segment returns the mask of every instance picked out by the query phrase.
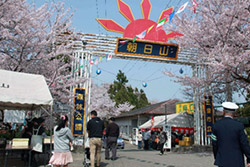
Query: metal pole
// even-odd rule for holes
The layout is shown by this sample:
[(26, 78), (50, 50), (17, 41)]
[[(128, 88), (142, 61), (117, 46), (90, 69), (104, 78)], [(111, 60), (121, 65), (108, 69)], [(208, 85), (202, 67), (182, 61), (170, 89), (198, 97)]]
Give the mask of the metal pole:
[[(199, 101), (200, 115), (201, 134), (201, 145), (204, 145), (204, 120), (202, 106), (202, 100), (200, 99), (203, 99), (201, 93), (199, 93)], [(198, 77), (200, 78), (204, 77), (202, 75), (202, 70), (203, 70), (202, 66), (199, 66)], [(199, 88), (199, 92), (202, 92), (201, 88)]]
[(51, 125), (50, 132), (50, 152), (49, 156), (51, 157), (52, 151), (52, 133), (54, 125), (53, 116), (53, 103), (50, 108), (51, 111), (50, 116)]
[[(195, 88), (193, 89), (193, 93), (194, 109), (195, 110), (194, 117), (194, 124), (195, 128), (194, 126), (195, 131), (194, 135), (195, 137), (195, 143), (198, 145), (200, 145), (199, 134), (199, 111), (198, 107), (197, 94), (197, 88)], [(193, 65), (195, 66), (192, 66), (193, 77), (197, 77), (197, 65)]]
[(165, 104), (165, 126), (164, 130), (166, 128), (167, 124), (167, 104)]

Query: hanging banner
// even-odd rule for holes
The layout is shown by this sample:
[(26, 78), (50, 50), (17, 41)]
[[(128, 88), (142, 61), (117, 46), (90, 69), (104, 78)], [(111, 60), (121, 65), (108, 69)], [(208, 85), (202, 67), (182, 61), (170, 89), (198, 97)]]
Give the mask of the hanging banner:
[(148, 41), (138, 40), (133, 41), (132, 39), (122, 38), (117, 38), (117, 45), (115, 51), (116, 54), (131, 55), (143, 57), (147, 57), (164, 59), (168, 59), (177, 60), (179, 47), (175, 44), (172, 44), (157, 42)]
[(205, 134), (207, 137), (211, 136), (212, 131), (212, 127), (214, 123), (214, 114), (213, 101), (212, 96), (206, 96), (205, 94), (204, 99), (205, 99), (204, 106), (204, 114), (205, 130)]
[(189, 101), (191, 102), (184, 102), (176, 103), (176, 113), (179, 113), (186, 112), (190, 114), (193, 114), (194, 112), (194, 105), (193, 101)]
[(72, 125), (72, 132), (74, 136), (84, 136), (85, 119), (86, 105), (86, 89), (82, 88), (75, 88), (74, 93), (74, 107)]

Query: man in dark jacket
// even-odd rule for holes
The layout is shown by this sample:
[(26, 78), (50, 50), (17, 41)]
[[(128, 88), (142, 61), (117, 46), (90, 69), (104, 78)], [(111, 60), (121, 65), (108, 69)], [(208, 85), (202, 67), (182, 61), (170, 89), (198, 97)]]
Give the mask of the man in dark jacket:
[(112, 116), (109, 120), (109, 124), (106, 130), (107, 144), (106, 143), (105, 154), (105, 159), (109, 159), (109, 149), (113, 150), (112, 151), (112, 156), (111, 160), (115, 160), (116, 159), (117, 145), (117, 139), (119, 135), (120, 131), (119, 133), (119, 126), (114, 122), (115, 120), (114, 116), (113, 118)]
[(100, 167), (101, 154), (102, 140), (103, 133), (104, 127), (104, 123), (98, 116), (97, 118), (97, 113), (94, 109), (92, 112), (91, 110), (91, 118), (92, 118), (87, 124), (87, 129), (89, 137), (90, 151), (90, 153), (91, 167), (95, 167), (95, 156), (96, 158), (96, 166), (99, 167)]
[(163, 155), (164, 153), (164, 145), (167, 140), (167, 136), (165, 130), (164, 132), (162, 127), (160, 128), (159, 129), (159, 133), (160, 131), (159, 138), (159, 143), (160, 151), (160, 155)]
[(213, 147), (213, 151), (215, 160), (214, 165), (221, 167), (245, 167), (244, 160), (244, 154), (247, 158), (247, 167), (250, 167), (250, 147), (249, 145), (247, 136), (244, 130), (244, 128), (243, 124), (232, 119), (235, 111), (239, 107), (234, 103), (228, 102), (224, 102), (222, 105), (224, 109), (224, 117), (222, 120), (218, 121), (214, 124), (213, 131), (211, 136)]

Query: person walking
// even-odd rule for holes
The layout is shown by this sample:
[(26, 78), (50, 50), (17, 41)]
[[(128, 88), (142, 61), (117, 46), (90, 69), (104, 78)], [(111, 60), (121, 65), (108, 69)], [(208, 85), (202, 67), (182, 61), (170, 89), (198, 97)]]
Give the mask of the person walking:
[(54, 165), (57, 167), (61, 166), (62, 165), (65, 167), (67, 167), (69, 163), (72, 163), (73, 161), (72, 155), (70, 151), (71, 145), (72, 142), (74, 138), (71, 131), (67, 126), (68, 126), (68, 118), (66, 115), (62, 115), (60, 118), (59, 123), (54, 129), (54, 152), (49, 162), (49, 163)]
[(106, 130), (107, 144), (106, 143), (105, 154), (105, 158), (106, 160), (110, 159), (109, 154), (111, 148), (112, 152), (112, 156), (111, 160), (115, 160), (117, 157), (116, 158), (117, 146), (117, 139), (119, 135), (120, 131), (119, 133), (119, 126), (114, 122), (115, 120), (114, 116), (113, 118), (112, 116), (109, 120), (109, 124)]
[(138, 133), (137, 139), (138, 141), (138, 149), (141, 149), (142, 143), (142, 139), (143, 139), (141, 131)]
[(163, 155), (164, 153), (164, 145), (167, 140), (167, 136), (165, 130), (164, 132), (162, 127), (160, 128), (159, 129), (159, 133), (160, 131), (159, 136), (159, 143), (160, 151), (160, 155)]
[(95, 157), (96, 159), (96, 166), (99, 167), (100, 167), (101, 155), (102, 139), (104, 127), (104, 123), (98, 116), (97, 118), (97, 113), (94, 109), (92, 112), (91, 110), (91, 119), (87, 124), (87, 129), (89, 138), (90, 150), (90, 155), (91, 167), (95, 167)]
[(146, 129), (146, 133), (145, 131), (143, 139), (144, 143), (144, 150), (149, 150), (149, 140), (151, 136), (150, 130), (148, 129)]
[(238, 122), (235, 120), (233, 120), (234, 113), (237, 108), (238, 110), (238, 106), (234, 103), (230, 102), (225, 102), (223, 103), (222, 103), (224, 115), (223, 119), (216, 122), (213, 127), (212, 131), (211, 140), (212, 138), (213, 151), (215, 160), (214, 165), (221, 167), (245, 167), (244, 160), (244, 155), (246, 156), (247, 160), (247, 167), (250, 167), (250, 147), (249, 145), (247, 136), (244, 130), (244, 127), (242, 123)]

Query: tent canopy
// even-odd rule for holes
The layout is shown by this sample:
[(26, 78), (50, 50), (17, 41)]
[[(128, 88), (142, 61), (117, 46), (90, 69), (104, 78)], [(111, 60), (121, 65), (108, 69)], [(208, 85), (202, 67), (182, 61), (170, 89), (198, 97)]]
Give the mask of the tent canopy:
[(53, 103), (53, 99), (50, 92), (45, 80), (44, 76), (40, 75), (31, 74), (16, 72), (8, 71), (4, 70), (0, 70), (0, 109), (11, 109), (28, 110), (32, 110), (41, 106), (51, 106)]
[[(193, 127), (194, 123), (193, 121), (193, 117), (190, 115), (184, 112), (185, 113), (178, 113), (172, 114), (165, 116), (166, 115), (158, 116), (154, 117), (154, 122), (152, 128), (156, 128), (163, 127), (165, 124), (166, 122), (167, 126), (176, 127)], [(144, 129), (151, 128), (151, 121), (152, 121), (151, 119), (149, 120), (140, 126), (139, 125), (139, 129)]]

